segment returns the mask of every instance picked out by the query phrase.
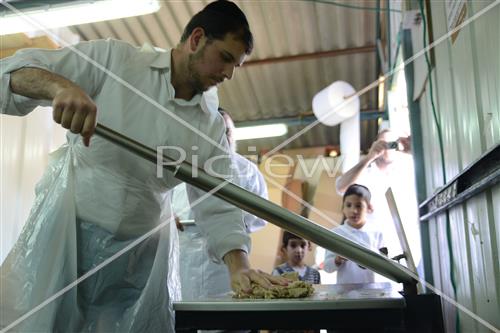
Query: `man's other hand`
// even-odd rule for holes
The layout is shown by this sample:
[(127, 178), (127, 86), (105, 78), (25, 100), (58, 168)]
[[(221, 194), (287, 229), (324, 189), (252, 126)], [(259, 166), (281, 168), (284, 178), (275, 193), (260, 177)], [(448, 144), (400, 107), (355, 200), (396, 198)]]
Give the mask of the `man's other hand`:
[(287, 286), (290, 281), (284, 277), (271, 275), (260, 270), (250, 269), (242, 269), (231, 274), (231, 287), (235, 292), (239, 293), (252, 294), (252, 283), (256, 284), (264, 288), (268, 289), (272, 289), (274, 285)]
[(273, 285), (280, 285), (284, 286), (288, 285), (289, 280), (285, 278), (268, 274), (259, 270), (251, 269), (249, 263), (247, 253), (241, 250), (233, 250), (225, 254), (223, 259), (229, 270), (231, 281), (231, 288), (236, 292), (251, 293), (252, 289), (251, 284), (254, 283), (263, 287), (264, 288), (269, 289), (273, 288)]

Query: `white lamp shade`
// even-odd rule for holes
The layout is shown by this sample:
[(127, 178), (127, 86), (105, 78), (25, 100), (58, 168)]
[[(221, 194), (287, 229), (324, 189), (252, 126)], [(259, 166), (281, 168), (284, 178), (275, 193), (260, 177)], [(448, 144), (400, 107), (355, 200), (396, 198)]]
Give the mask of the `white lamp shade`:
[(347, 119), (340, 124), (340, 150), (342, 158), (342, 173), (347, 172), (359, 162), (360, 154), (360, 113), (356, 113), (353, 117)]
[(359, 96), (352, 96), (357, 92), (349, 83), (342, 81), (336, 81), (315, 95), (313, 99), (313, 113), (320, 122), (328, 126), (334, 126), (351, 117), (358, 113), (360, 108)]

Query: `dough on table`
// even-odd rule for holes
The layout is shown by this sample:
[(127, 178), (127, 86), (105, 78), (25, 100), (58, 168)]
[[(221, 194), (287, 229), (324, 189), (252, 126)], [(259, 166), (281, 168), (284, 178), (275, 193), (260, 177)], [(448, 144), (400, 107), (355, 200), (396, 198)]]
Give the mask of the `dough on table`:
[(234, 297), (242, 299), (267, 299), (290, 298), (301, 298), (311, 296), (314, 292), (314, 287), (309, 283), (299, 280), (297, 272), (283, 273), (282, 276), (292, 281), (294, 281), (285, 286), (276, 285), (271, 289), (266, 289), (257, 284), (252, 283), (252, 291), (249, 293), (239, 292), (235, 293)]

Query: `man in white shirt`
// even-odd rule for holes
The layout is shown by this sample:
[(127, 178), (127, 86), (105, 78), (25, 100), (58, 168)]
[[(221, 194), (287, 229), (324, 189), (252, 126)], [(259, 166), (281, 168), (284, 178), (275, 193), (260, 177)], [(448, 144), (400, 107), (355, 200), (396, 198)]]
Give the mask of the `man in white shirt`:
[[(343, 194), (348, 187), (354, 183), (365, 185), (372, 194), (372, 200), (373, 212), (367, 216), (368, 225), (372, 228), (382, 232), (390, 257), (401, 254), (402, 250), (385, 195), (388, 188), (392, 188), (410, 247), (415, 265), (419, 266), (421, 259), (421, 248), (418, 215), (418, 208), (415, 189), (413, 161), (410, 152), (410, 141), (408, 137), (400, 137), (393, 131), (386, 129), (379, 133), (376, 140), (372, 145), (367, 155), (361, 158), (360, 162), (337, 179), (336, 186), (338, 194)], [(388, 144), (397, 142), (397, 147), (388, 147)]]
[[(191, 187), (183, 183), (175, 187), (172, 199), (172, 206), (174, 214), (178, 215), (178, 222), (180, 250), (180, 272), (182, 296), (183, 300), (192, 300), (229, 293), (231, 289), (229, 273), (225, 266), (214, 262), (209, 258), (206, 248), (207, 242), (201, 230), (197, 225), (198, 221), (194, 221), (190, 213), (189, 202), (186, 193), (186, 186)], [(219, 108), (219, 111), (225, 120), (226, 134), (231, 151), (231, 157), (235, 174), (235, 184), (264, 198), (268, 198), (267, 188), (263, 177), (256, 165), (236, 152), (236, 142), (234, 138), (234, 124), (228, 113)], [(247, 233), (258, 231), (266, 225), (265, 221), (251, 214), (244, 212), (244, 222)]]
[[(233, 2), (217, 1), (208, 5), (193, 17), (186, 27), (178, 45), (168, 52), (159, 52), (150, 47), (140, 49), (119, 41), (93, 41), (58, 50), (23, 50), (1, 61), (0, 110), (2, 114), (25, 115), (38, 105), (53, 105), (53, 119), (72, 132), (67, 134), (68, 143), (56, 152), (44, 176), (37, 186), (37, 199), (19, 240), (0, 268), (0, 282), (2, 286), (0, 327), (22, 331), (41, 331), (174, 332), (172, 301), (177, 298), (175, 261), (169, 254), (174, 253), (170, 226), (154, 229), (170, 219), (169, 190), (181, 182), (168, 173), (156, 178), (156, 166), (98, 137), (92, 137), (97, 121), (150, 147), (175, 146), (186, 152), (186, 160), (190, 162), (196, 153), (199, 166), (212, 157), (228, 154), (223, 121), (217, 111), (217, 100), (210, 88), (232, 77), (235, 68), (241, 65), (253, 47), (252, 36), (245, 16)], [(250, 245), (241, 210), (212, 196), (205, 198), (205, 192), (192, 188), (188, 193), (195, 217), (204, 216), (201, 226), (206, 236), (211, 258), (228, 266), (234, 288), (248, 290), (251, 280), (269, 288), (272, 282), (282, 284), (287, 282), (249, 268), (248, 255)], [(230, 174), (229, 158), (218, 158), (212, 169), (220, 174)], [(35, 311), (31, 311), (50, 297), (52, 301)], [(151, 236), (137, 243), (133, 243), (143, 235)]]

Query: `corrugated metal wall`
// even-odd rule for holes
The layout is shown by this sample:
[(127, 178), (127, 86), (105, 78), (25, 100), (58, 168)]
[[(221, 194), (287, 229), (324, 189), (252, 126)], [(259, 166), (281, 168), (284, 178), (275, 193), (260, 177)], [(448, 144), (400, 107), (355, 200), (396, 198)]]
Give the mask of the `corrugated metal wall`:
[[(451, 179), (487, 150), (500, 142), (500, 4), (460, 31), (454, 43), (449, 39), (434, 49), (436, 62), (432, 77), (434, 86), (434, 100), (441, 123), (445, 156), (445, 167), (447, 180)], [(451, 253), (453, 257), (456, 288), (455, 300), (478, 316), (496, 327), (500, 327), (500, 284), (499, 261), (500, 223), (500, 185), (468, 200), (465, 204), (452, 208), (449, 213)], [(443, 184), (443, 179), (437, 132), (433, 118), (428, 84), (420, 103), (421, 107), (428, 197)], [(447, 215), (443, 214), (429, 221), (433, 273), (435, 286), (449, 296), (455, 295), (451, 282), (450, 259), (446, 229)], [(486, 327), (448, 302), (443, 300), (447, 332), (454, 332), (458, 311), (460, 332), (490, 332)], [(445, 1), (430, 1), (434, 39), (441, 37), (448, 32)], [(467, 6), (468, 19), (493, 1), (468, 1)]]
[[(358, 91), (377, 79), (375, 46), (376, 11), (341, 7), (337, 2), (303, 0), (299, 1), (259, 1), (235, 0), (246, 15), (255, 36), (254, 50), (246, 62), (282, 57), (313, 54), (326, 51), (352, 49), (367, 47), (372, 49), (367, 52), (356, 52), (352, 54), (287, 61), (278, 61), (239, 68), (231, 81), (219, 86), (219, 102), (232, 116), (235, 122), (286, 117), (296, 117), (312, 111), (312, 100), (315, 94), (335, 81), (342, 80), (350, 83)], [(162, 48), (172, 48), (178, 43), (184, 26), (192, 16), (213, 0), (192, 0), (186, 1), (168, 0), (160, 1), (161, 9), (154, 14), (72, 26), (72, 30), (83, 40), (114, 38), (139, 46), (146, 42)], [(290, 142), (285, 149), (339, 144), (339, 126), (333, 127), (318, 125)], [(271, 149), (306, 126), (290, 126), (288, 135), (272, 139), (247, 140), (239, 142), (239, 153), (249, 154), (248, 146), (255, 146), (258, 151)], [(361, 147), (364, 151), (369, 148), (378, 130), (377, 121), (361, 121)], [(373, 110), (377, 108), (377, 89), (360, 96), (361, 109)], [(375, 1), (358, 0), (348, 1), (350, 5), (375, 8)], [(382, 1), (382, 9), (386, 2)]]

